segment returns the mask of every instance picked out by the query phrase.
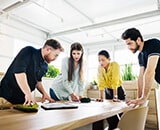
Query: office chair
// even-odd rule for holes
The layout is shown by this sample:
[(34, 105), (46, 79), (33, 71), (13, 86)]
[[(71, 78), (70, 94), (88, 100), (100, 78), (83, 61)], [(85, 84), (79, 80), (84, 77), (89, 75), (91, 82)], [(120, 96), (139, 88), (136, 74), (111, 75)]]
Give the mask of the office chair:
[(123, 113), (119, 122), (116, 130), (119, 130), (117, 129), (122, 130), (144, 130), (145, 126), (145, 124), (147, 116), (148, 110), (148, 106), (141, 106), (143, 107), (134, 108), (130, 110)]

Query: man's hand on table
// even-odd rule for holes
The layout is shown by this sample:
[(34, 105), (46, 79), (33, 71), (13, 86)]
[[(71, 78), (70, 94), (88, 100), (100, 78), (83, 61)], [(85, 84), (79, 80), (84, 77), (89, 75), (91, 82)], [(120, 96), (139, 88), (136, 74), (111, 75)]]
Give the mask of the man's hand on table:
[(136, 107), (143, 104), (146, 100), (147, 99), (141, 98), (137, 98), (139, 99), (131, 100), (126, 101), (126, 104), (129, 106), (133, 106), (134, 109)]

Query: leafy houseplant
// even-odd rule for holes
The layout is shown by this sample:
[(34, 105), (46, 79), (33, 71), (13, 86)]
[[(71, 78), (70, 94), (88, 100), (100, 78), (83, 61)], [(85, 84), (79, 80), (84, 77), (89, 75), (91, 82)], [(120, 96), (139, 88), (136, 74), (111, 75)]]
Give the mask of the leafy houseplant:
[(136, 79), (136, 76), (133, 74), (132, 69), (132, 64), (125, 64), (124, 70), (121, 72), (123, 72), (122, 75), (122, 79), (123, 81), (134, 80)]
[(51, 78), (55, 78), (60, 72), (58, 68), (56, 68), (52, 65), (48, 64), (48, 70), (46, 74), (45, 73), (44, 77)]
[(92, 84), (94, 85), (98, 85), (97, 84), (96, 80), (93, 80)]
[[(56, 68), (52, 65), (48, 64), (48, 69), (47, 73), (43, 76), (43, 80), (42, 81), (44, 88), (49, 95), (49, 90), (52, 85), (53, 81), (53, 77), (54, 79), (60, 72), (58, 68)], [(39, 91), (35, 90), (35, 94), (33, 94), (37, 97), (41, 97), (41, 95)]]
[(93, 89), (97, 89), (97, 83), (95, 79), (91, 82), (91, 84)]
[(137, 76), (134, 75), (132, 71), (132, 64), (125, 64), (124, 68), (122, 70), (122, 80), (123, 80), (122, 84), (123, 82), (122, 87), (123, 85), (125, 92), (126, 90), (126, 99), (130, 99), (128, 100), (136, 98), (137, 94), (136, 96), (136, 93), (138, 86)]

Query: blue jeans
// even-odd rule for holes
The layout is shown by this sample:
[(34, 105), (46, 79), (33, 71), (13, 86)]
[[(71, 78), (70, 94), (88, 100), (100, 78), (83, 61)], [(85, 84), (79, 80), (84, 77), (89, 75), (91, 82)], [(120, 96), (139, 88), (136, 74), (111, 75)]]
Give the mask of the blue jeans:
[(59, 101), (59, 100), (54, 91), (51, 87), (49, 91), (50, 91), (50, 94), (51, 98), (57, 101)]

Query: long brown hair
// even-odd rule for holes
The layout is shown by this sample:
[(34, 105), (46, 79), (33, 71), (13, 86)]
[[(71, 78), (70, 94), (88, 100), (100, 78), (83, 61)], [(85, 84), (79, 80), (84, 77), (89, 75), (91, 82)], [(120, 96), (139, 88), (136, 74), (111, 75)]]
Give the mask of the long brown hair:
[(72, 76), (74, 71), (74, 60), (72, 55), (72, 51), (75, 50), (81, 51), (82, 53), (81, 57), (78, 62), (79, 64), (79, 75), (80, 81), (83, 81), (83, 57), (84, 51), (82, 45), (80, 43), (76, 42), (77, 43), (73, 43), (71, 46), (70, 51), (70, 55), (68, 63), (68, 81), (71, 81), (72, 80)]

